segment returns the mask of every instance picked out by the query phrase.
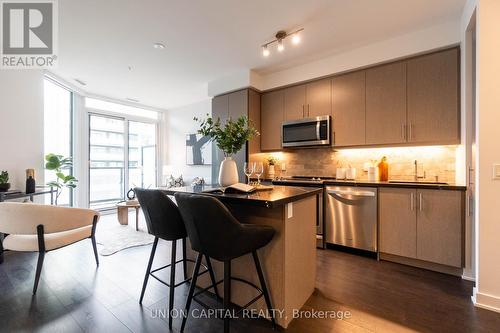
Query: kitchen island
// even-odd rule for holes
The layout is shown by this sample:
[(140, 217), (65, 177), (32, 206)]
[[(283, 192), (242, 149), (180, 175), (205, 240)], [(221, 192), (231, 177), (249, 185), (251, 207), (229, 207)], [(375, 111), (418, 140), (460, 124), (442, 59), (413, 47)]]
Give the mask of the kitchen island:
[[(159, 188), (169, 195), (181, 192), (214, 196), (222, 202), (241, 223), (259, 224), (272, 226), (276, 231), (274, 238), (267, 246), (259, 250), (259, 255), (269, 290), (277, 324), (285, 329), (293, 318), (293, 311), (301, 308), (314, 291), (316, 272), (316, 205), (321, 189), (289, 186), (273, 186), (273, 190), (259, 191), (250, 194), (222, 193), (206, 192), (215, 189), (210, 186), (179, 187), (175, 188)], [(232, 268), (232, 276), (245, 279), (259, 286), (258, 276), (251, 256), (243, 256), (233, 261)], [(233, 282), (231, 296), (232, 303), (242, 306), (257, 295), (257, 291), (247, 285)], [(212, 260), (217, 281), (223, 278), (223, 263)], [(251, 309), (266, 311), (266, 306), (263, 297), (251, 306)], [(209, 277), (205, 274), (198, 278), (197, 285), (201, 287), (209, 286)], [(188, 245), (187, 258), (194, 258), (195, 254)], [(219, 284), (219, 294), (223, 294), (223, 288)]]

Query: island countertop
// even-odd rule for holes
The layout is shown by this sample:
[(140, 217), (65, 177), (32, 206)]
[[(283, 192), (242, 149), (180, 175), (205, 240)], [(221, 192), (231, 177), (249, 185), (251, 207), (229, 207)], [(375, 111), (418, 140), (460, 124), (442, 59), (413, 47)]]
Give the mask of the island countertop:
[(255, 191), (249, 194), (235, 193), (214, 193), (206, 192), (218, 188), (218, 186), (212, 185), (205, 185), (201, 186), (190, 186), (170, 188), (160, 187), (158, 189), (169, 195), (173, 195), (179, 192), (214, 196), (224, 202), (253, 205), (271, 208), (279, 206), (302, 199), (309, 196), (316, 195), (322, 192), (321, 188), (302, 187), (294, 186), (286, 186), (274, 185), (272, 190)]

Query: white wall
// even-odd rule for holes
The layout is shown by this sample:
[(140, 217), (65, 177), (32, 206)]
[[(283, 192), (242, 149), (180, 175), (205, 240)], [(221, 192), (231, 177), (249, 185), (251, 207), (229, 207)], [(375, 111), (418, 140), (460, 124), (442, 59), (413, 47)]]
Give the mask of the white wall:
[(476, 24), (477, 30), (477, 76), (478, 80), (477, 89), (477, 143), (478, 161), (476, 177), (477, 189), (476, 249), (477, 273), (475, 290), (473, 299), (476, 305), (500, 312), (500, 216), (499, 202), (500, 198), (500, 180), (492, 179), (492, 165), (500, 162), (500, 150), (498, 146), (498, 129), (500, 122), (500, 95), (498, 91), (498, 77), (500, 77), (500, 46), (498, 35), (500, 28), (500, 0), (477, 0)]
[(382, 41), (344, 52), (335, 54), (325, 58), (281, 71), (265, 75), (262, 74), (262, 89), (269, 89), (289, 84), (312, 79), (384, 62), (456, 44), (460, 43), (460, 20), (448, 22)]
[(25, 169), (35, 168), (37, 184), (43, 184), (43, 170), (44, 166), (43, 147), (44, 138), (43, 131), (43, 106), (43, 73), (39, 70), (0, 70), (0, 170), (7, 170), (10, 174), (12, 189), (25, 190)]
[[(472, 150), (470, 149), (475, 135), (475, 129), (472, 128), (472, 118), (473, 96), (472, 92), (473, 78), (473, 63), (472, 50), (473, 46), (472, 39), (473, 30), (475, 29), (475, 19), (472, 15), (476, 6), (469, 1), (464, 7), (462, 15), (461, 26), (461, 108), (461, 138), (462, 144), (457, 150), (457, 176), (461, 176), (461, 179), (457, 179), (457, 183), (466, 184), (476, 183), (469, 177), (473, 177), (473, 172), (468, 172), (469, 168), (476, 169), (472, 164)], [(476, 246), (474, 233), (475, 227), (475, 219), (469, 212), (473, 210), (470, 202), (470, 196), (475, 197), (475, 189), (469, 186), (466, 193), (466, 209), (465, 232), (466, 241), (465, 248), (465, 265), (463, 273), (464, 278), (470, 280), (476, 280), (475, 246)], [(463, 171), (458, 170), (459, 166)]]
[(204, 177), (207, 183), (211, 183), (211, 166), (191, 166), (186, 164), (186, 134), (195, 133), (198, 129), (198, 124), (192, 119), (195, 117), (205, 117), (207, 113), (211, 114), (211, 98), (204, 101), (177, 108), (170, 109), (165, 112), (162, 122), (162, 141), (164, 146), (162, 150), (164, 170), (168, 174), (172, 174), (177, 177), (182, 174), (186, 185), (190, 184), (193, 178), (198, 177)]

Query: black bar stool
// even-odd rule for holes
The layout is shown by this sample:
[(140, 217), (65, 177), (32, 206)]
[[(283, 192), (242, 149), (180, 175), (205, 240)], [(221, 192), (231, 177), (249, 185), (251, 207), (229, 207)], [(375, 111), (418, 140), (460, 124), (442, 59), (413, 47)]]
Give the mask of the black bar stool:
[[(174, 301), (174, 288), (188, 282), (193, 278), (187, 278), (187, 261), (197, 263), (193, 260), (186, 258), (186, 240), (187, 234), (184, 223), (178, 209), (177, 205), (165, 194), (159, 190), (151, 190), (136, 188), (134, 190), (144, 213), (148, 229), (148, 233), (155, 236), (144, 280), (139, 303), (142, 303), (148, 280), (150, 275), (163, 284), (169, 287), (169, 327), (172, 328), (172, 313)], [(172, 247), (170, 264), (151, 270), (159, 239), (170, 241)], [(196, 276), (209, 272), (214, 288), (216, 296), (219, 297), (209, 256), (205, 256), (207, 265), (202, 266), (206, 269), (199, 274), (199, 268)], [(154, 273), (170, 266), (170, 282), (168, 283), (158, 278)], [(183, 263), (184, 280), (175, 285), (175, 272), (176, 264)], [(177, 240), (182, 239), (183, 258), (176, 261)]]
[[(184, 330), (192, 299), (206, 308), (207, 306), (195, 297), (213, 287), (212, 285), (194, 294), (198, 274), (203, 255), (224, 263), (224, 279), (215, 283), (216, 286), (224, 281), (224, 296), (223, 300), (224, 314), (231, 306), (231, 280), (242, 282), (254, 287), (261, 293), (240, 309), (239, 312), (251, 305), (261, 297), (264, 296), (269, 312), (273, 314), (271, 302), (266, 284), (257, 253), (258, 249), (267, 245), (273, 238), (275, 230), (269, 226), (246, 224), (241, 224), (220, 201), (213, 197), (183, 193), (176, 193), (175, 198), (184, 221), (191, 244), (193, 250), (199, 252), (197, 257), (186, 304), (186, 314), (182, 320), (181, 333)], [(231, 260), (251, 253), (252, 255), (259, 279), (261, 288), (248, 281), (231, 276)], [(229, 332), (229, 318), (224, 315), (224, 332)], [(273, 328), (276, 328), (274, 315), (271, 316)]]

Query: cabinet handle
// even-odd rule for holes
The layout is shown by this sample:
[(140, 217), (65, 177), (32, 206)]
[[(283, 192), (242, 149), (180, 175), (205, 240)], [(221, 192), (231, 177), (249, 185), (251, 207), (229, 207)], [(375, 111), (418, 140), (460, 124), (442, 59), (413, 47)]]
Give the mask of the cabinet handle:
[(423, 211), (423, 194), (421, 193), (419, 193), (419, 210), (422, 211)]
[(468, 174), (469, 186), (472, 186), (474, 184), (473, 180), (472, 175), (471, 175), (474, 170), (475, 169), (469, 166), (468, 169)]
[(415, 203), (414, 198), (414, 193), (412, 193), (414, 192), (410, 193), (410, 205), (411, 211), (414, 211), (415, 210), (414, 203)]
[(409, 134), (408, 141), (411, 141), (413, 138), (413, 124), (414, 123), (410, 122), (409, 127)]
[(405, 125), (402, 121), (401, 126), (401, 137), (404, 142), (405, 139)]
[(303, 118), (305, 118), (305, 105), (302, 105), (302, 110)]
[(474, 206), (473, 196), (470, 194), (468, 197), (468, 216), (473, 216), (473, 204)]
[(332, 139), (332, 143), (335, 144), (335, 131), (333, 131), (332, 136), (333, 136)]
[(310, 117), (310, 106), (308, 103), (307, 108), (307, 116)]

